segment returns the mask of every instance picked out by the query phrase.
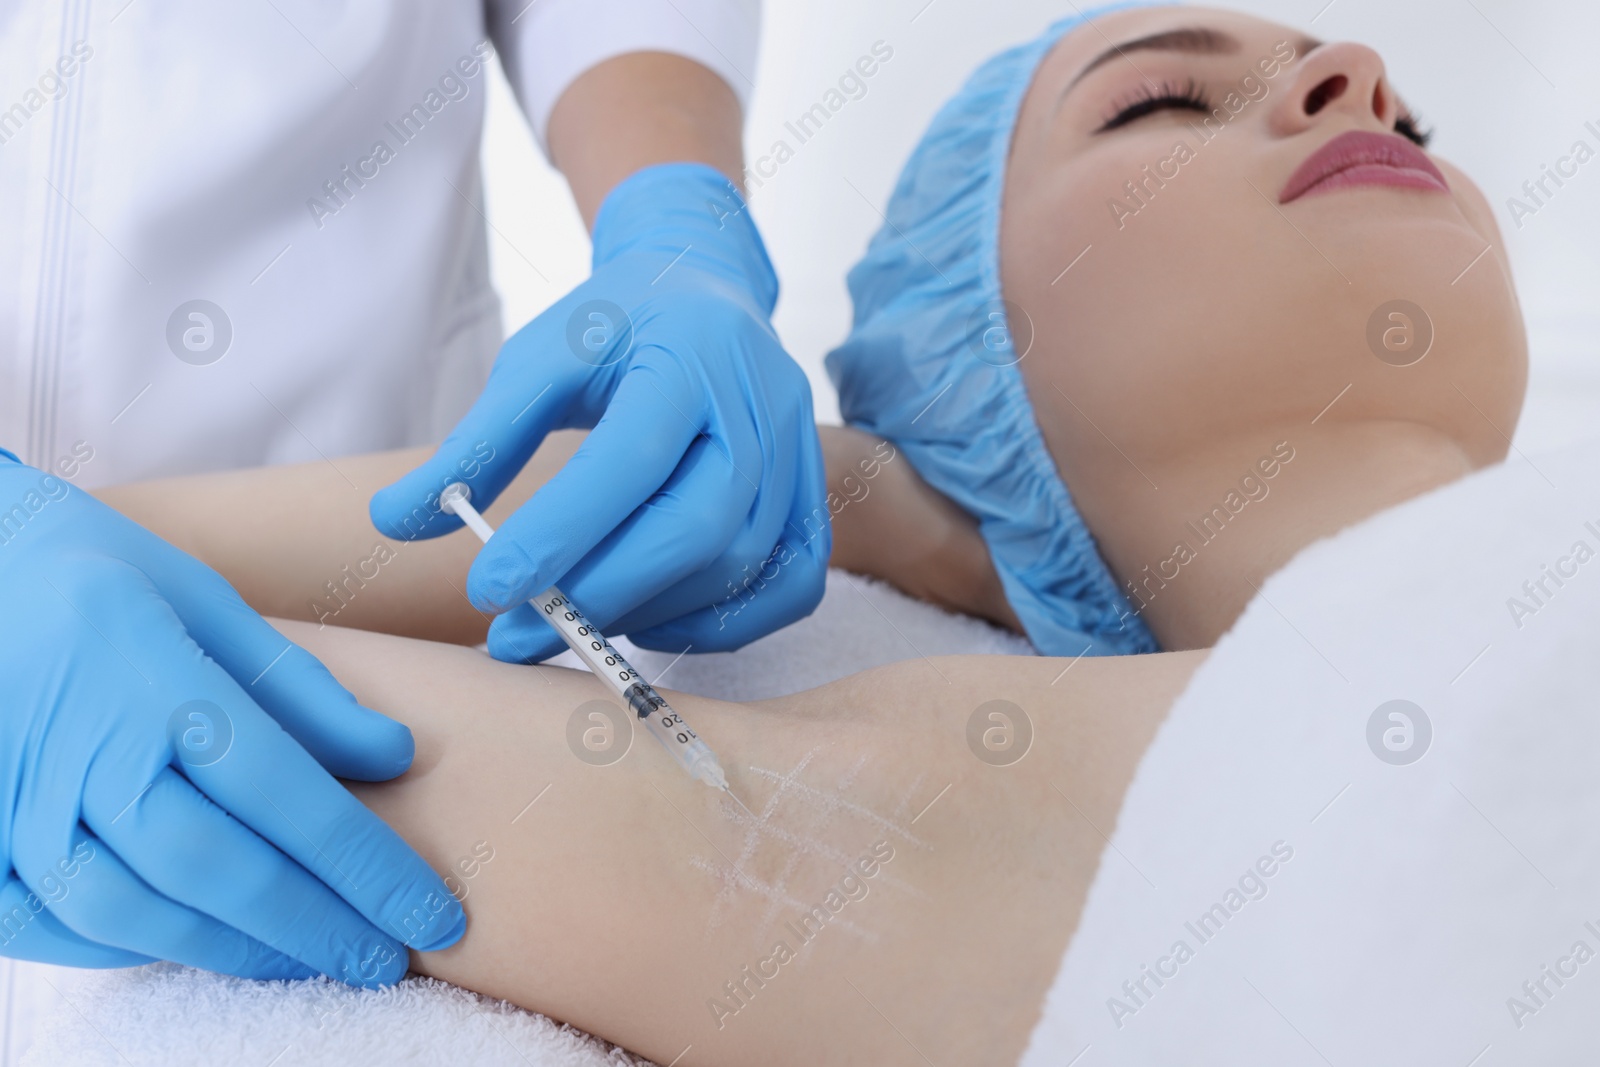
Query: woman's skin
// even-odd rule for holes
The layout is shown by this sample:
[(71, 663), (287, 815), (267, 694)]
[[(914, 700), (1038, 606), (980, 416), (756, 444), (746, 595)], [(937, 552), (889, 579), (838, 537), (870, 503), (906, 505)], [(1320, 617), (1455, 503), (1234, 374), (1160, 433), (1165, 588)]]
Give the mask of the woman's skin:
[[(1463, 173), (1438, 158), (1451, 193), (1363, 185), (1278, 203), (1287, 180), (1313, 152), (1346, 130), (1391, 132), (1406, 111), (1376, 52), (1354, 43), (1317, 44), (1295, 30), (1235, 13), (1179, 6), (1114, 13), (1066, 37), (1042, 64), (1020, 114), (1007, 175), (1001, 248), (1005, 296), (1031, 319), (1035, 349), (1020, 364), (1043, 435), (1118, 581), (1136, 583), (1145, 619), (1165, 649), (1208, 647), (1230, 626), (1263, 580), (1306, 544), (1368, 515), (1505, 457), (1526, 386), (1526, 338), (1504, 248), (1485, 197)], [(1380, 306), (1398, 298), (1418, 304), (1432, 320), (1436, 338), (1427, 357), (1409, 368), (1382, 363), (1367, 345), (1368, 322)], [(1208, 544), (1190, 529), (1282, 441), (1295, 456)], [(1185, 92), (1192, 81), (1209, 106), (1205, 111), (1165, 108), (1104, 133), (1096, 130), (1149, 90)], [(1177, 38), (1177, 44), (1218, 43), (1221, 54), (1139, 47), (1082, 74), (1107, 47), (1191, 26), (1210, 34)], [(1182, 141), (1194, 156), (1162, 185), (1148, 178)], [(1193, 132), (1214, 108), (1225, 108), (1209, 142)], [(1192, 547), (1192, 561), (1165, 565), (1181, 541)], [(1223, 106), (1231, 89), (1245, 102), (1235, 116)], [(1126, 182), (1148, 182), (1138, 201), (1128, 194)]]
[[(902, 662), (790, 697), (740, 706), (667, 691), (666, 697), (719, 755), (733, 791), (757, 816), (687, 777), (642, 730), (614, 765), (589, 766), (569, 746), (569, 725), (608, 692), (582, 672), (500, 664), (468, 648), (281, 621), (283, 633), (316, 654), (363, 703), (411, 725), (418, 745), (414, 768), (396, 783), (350, 787), (450, 879), (469, 916), (468, 934), (456, 947), (412, 958), (412, 968), (575, 1024), (664, 1064), (916, 1064), (994, 1064), (1020, 1056), (1081, 908), (1132, 773), (1146, 745), (1200, 658), (1193, 653), (1065, 663), (1037, 657), (956, 657)], [(969, 719), (996, 699), (1023, 709), (1034, 735), (1024, 758), (1009, 767), (983, 763), (968, 746)], [(827, 895), (874, 846), (889, 860), (830, 902)], [(811, 907), (836, 911), (797, 935)], [(982, 713), (981, 728), (1006, 728)], [(737, 1000), (724, 985), (746, 983)], [(774, 955), (780, 940), (795, 957)]]
[[(908, 661), (783, 699), (738, 707), (679, 693), (668, 697), (721, 756), (733, 789), (757, 818), (685, 776), (644, 736), (608, 767), (578, 759), (601, 685), (579, 672), (505, 665), (451, 642), (481, 641), (485, 626), (460, 589), (476, 544), (467, 534), (396, 546), (359, 582), (344, 575), (385, 545), (366, 524), (366, 496), (413, 459), (398, 453), (108, 490), (106, 500), (221, 570), (257, 609), (298, 619), (279, 623), (369, 705), (411, 725), (419, 745), (415, 768), (396, 783), (352, 787), (453, 880), (472, 923), (459, 946), (412, 961), (417, 969), (555, 1016), (667, 1063), (1000, 1063), (1021, 1053), (1100, 862), (1122, 862), (1104, 847), (1143, 750), (1198, 663), (1198, 652), (1081, 661), (980, 657)], [(1312, 539), (1502, 457), (1522, 399), (1526, 346), (1502, 248), (1480, 192), (1446, 164), (1451, 194), (1363, 186), (1276, 203), (1289, 173), (1346, 129), (1392, 130), (1402, 111), (1375, 54), (1230, 13), (1174, 8), (1117, 13), (1066, 37), (1044, 63), (1023, 107), (1008, 177), (1001, 249), (1007, 297), (1027, 312), (1036, 336), (1023, 367), (1043, 432), (1106, 558), (1123, 581), (1139, 580), (1250, 470), (1269, 488), (1165, 584), (1144, 586), (1143, 615), (1168, 648), (1211, 644), (1266, 575)], [(972, 524), (865, 434), (827, 435), (831, 486), (851, 502), (837, 513), (834, 564), (877, 574), (931, 600), (1014, 624)], [(1251, 103), (1128, 218), (1104, 205), (1174, 147), (1188, 113), (1164, 109), (1105, 133), (1094, 132), (1150, 79), (1221, 94), (1283, 41), (1295, 52)], [(1438, 333), (1427, 359), (1403, 369), (1379, 361), (1365, 345), (1370, 314), (1392, 298), (1421, 304)], [(1192, 25), (1234, 42), (1225, 55), (1135, 47), (1085, 73), (1106, 46)], [(882, 861), (810, 941), (789, 929), (875, 847)], [(559, 435), (488, 514), (491, 521), (530, 495), (576, 444)], [(982, 738), (1026, 722), (1034, 733), (1024, 759), (1006, 767), (984, 762)], [(309, 603), (334, 582), (347, 593), (324, 601), (325, 627)], [(358, 625), (435, 641), (361, 632)], [(795, 958), (775, 963), (780, 938)]]
[[(600, 206), (609, 191), (635, 171), (656, 164), (691, 161), (713, 166), (743, 188), (742, 112), (737, 97), (723, 78), (698, 63), (680, 56), (658, 52), (633, 52), (607, 59), (579, 75), (558, 99), (550, 115), (546, 132), (552, 160), (566, 177), (586, 227), (591, 229)], [(591, 136), (595, 129), (608, 131), (604, 138)]]
[[(462, 644), (483, 643), (489, 622), (466, 598), (464, 577), (481, 543), (465, 529), (430, 541), (400, 542), (378, 535), (366, 517), (372, 490), (392, 482), (432, 452), (424, 447), (334, 460), (156, 480), (96, 490), (102, 500), (223, 574), (255, 610), (271, 616)], [(866, 433), (838, 427), (820, 427), (829, 483), (829, 510), (834, 512), (832, 566), (885, 579), (916, 597), (1019, 629), (972, 518), (926, 485), (894, 447)], [(574, 454), (584, 434), (566, 430), (551, 435), (485, 515), (493, 526), (526, 501)], [(463, 463), (493, 463), (497, 457), (475, 450)]]

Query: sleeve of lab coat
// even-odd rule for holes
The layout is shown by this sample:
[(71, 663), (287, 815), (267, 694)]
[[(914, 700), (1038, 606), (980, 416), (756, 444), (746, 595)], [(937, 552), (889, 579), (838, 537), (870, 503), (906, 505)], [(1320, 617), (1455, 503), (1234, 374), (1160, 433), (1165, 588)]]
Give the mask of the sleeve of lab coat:
[(686, 56), (715, 72), (727, 82), (744, 105), (753, 87), (762, 0), (486, 0), (489, 29), (504, 67), (542, 149), (547, 152), (546, 129), (550, 112), (562, 92), (582, 73), (606, 59), (629, 52), (657, 51)]

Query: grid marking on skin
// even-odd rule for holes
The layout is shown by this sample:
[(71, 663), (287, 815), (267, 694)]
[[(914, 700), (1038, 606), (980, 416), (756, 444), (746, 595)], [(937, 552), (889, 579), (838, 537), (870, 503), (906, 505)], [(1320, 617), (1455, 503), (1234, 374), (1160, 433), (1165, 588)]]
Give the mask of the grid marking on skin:
[(926, 775), (926, 771), (919, 771), (902, 795), (901, 799), (891, 814), (891, 818), (896, 819), (903, 818), (907, 811), (911, 798), (917, 794)]
[(919, 839), (909, 830), (865, 807), (798, 781), (794, 777), (797, 771), (792, 771), (787, 775), (753, 766), (748, 769), (756, 775), (781, 782), (780, 791), (787, 791), (791, 788), (808, 799), (816, 801), (823, 809), (823, 814), (842, 812), (855, 815), (903, 839), (909, 844), (920, 849), (931, 849), (929, 845)]
[[(858, 756), (854, 766), (844, 771), (837, 780), (837, 789), (841, 792), (853, 783), (867, 760), (867, 754), (863, 753)], [(776, 922), (778, 910), (776, 904), (769, 904), (768, 910), (757, 930), (767, 929)], [(803, 852), (797, 848), (786, 861), (785, 878), (799, 865)], [(828, 849), (836, 862), (841, 862), (848, 869), (853, 860), (838, 849)], [(811, 815), (811, 827), (816, 830), (826, 812), (820, 813), (813, 811)], [(841, 929), (854, 933), (858, 930), (852, 922), (846, 920), (838, 924)], [(868, 944), (877, 943), (878, 935), (872, 933), (861, 935)], [(765, 831), (775, 831), (772, 826), (764, 826)], [(810, 963), (809, 959), (802, 963)]]
[[(824, 858), (848, 870), (857, 858), (818, 839), (772, 825), (772, 819), (785, 795), (794, 794), (812, 803), (806, 805), (813, 831), (827, 818), (849, 814), (888, 831), (920, 848), (929, 847), (897, 824), (860, 805), (844, 801), (840, 794), (854, 784), (869, 760), (864, 753), (840, 774), (833, 794), (800, 782), (799, 777), (821, 749), (815, 747), (787, 772), (781, 773), (751, 766), (752, 771), (778, 784), (756, 817), (727, 807), (729, 817), (747, 828), (738, 858), (730, 867), (694, 857), (691, 865), (716, 877), (722, 884), (709, 917), (709, 929), (719, 926), (740, 888), (766, 898), (769, 906), (756, 927), (758, 940), (771, 930), (784, 908), (807, 914), (813, 905), (794, 897), (788, 887), (804, 859), (811, 857)], [(788, 853), (777, 877), (770, 882), (754, 877), (747, 869), (764, 840), (785, 844)], [(923, 777), (920, 773), (896, 804), (895, 819), (903, 815)], [(877, 936), (842, 918), (836, 925), (872, 943)], [(882, 884), (920, 895), (914, 888), (896, 878), (885, 877)]]
[[(797, 834), (764, 823), (751, 829), (767, 834), (793, 846), (779, 877), (779, 885), (786, 886), (803, 858), (808, 855), (816, 855), (830, 859), (844, 869), (851, 870), (855, 861), (855, 856), (816, 840), (804, 838)], [(852, 786), (867, 763), (868, 756), (864, 753), (859, 755), (853, 766), (841, 773), (836, 783), (836, 790), (841, 793)], [(756, 929), (760, 931), (770, 930), (776, 923), (783, 904), (773, 897)], [(897, 879), (885, 876), (885, 883), (910, 891), (911, 887)], [(813, 813), (813, 828), (820, 820), (822, 814)], [(854, 929), (846, 922), (840, 924), (843, 929)], [(800, 911), (807, 911), (808, 907), (802, 904)], [(877, 937), (873, 936), (867, 939), (874, 942)]]
[[(789, 879), (794, 876), (800, 864), (802, 853), (797, 850), (790, 852), (785, 861), (785, 865), (779, 876), (780, 884), (788, 884)], [(774, 900), (769, 902), (769, 906), (757, 926), (758, 931), (769, 931), (776, 922), (779, 910), (779, 903)], [(808, 905), (800, 904), (797, 910), (803, 913), (808, 910)], [(757, 939), (762, 936), (758, 932)]]
[(746, 865), (752, 860), (761, 840), (760, 830), (769, 821), (784, 793), (821, 749), (813, 747), (785, 776), (779, 776), (778, 786), (768, 798), (755, 822), (747, 831), (738, 856), (732, 864), (732, 879), (724, 878), (722, 887), (713, 902), (709, 923), (712, 928), (720, 925), (725, 911), (735, 897), (738, 886), (745, 881), (781, 897), (786, 893), (788, 876), (792, 873), (793, 862), (788, 863), (776, 882), (768, 884), (754, 878), (746, 872)]
[[(690, 865), (721, 880), (725, 890), (731, 891), (738, 888), (747, 889), (769, 900), (769, 916), (787, 906), (802, 915), (808, 914), (812, 905), (786, 894), (781, 876), (777, 883), (769, 883), (753, 877), (746, 872), (729, 870), (725, 864), (711, 862), (697, 856), (690, 858)], [(870, 943), (875, 943), (879, 936), (857, 926), (848, 920), (835, 918), (829, 923)], [(719, 925), (722, 917), (714, 916), (710, 927)], [(765, 935), (759, 933), (756, 940), (763, 940)]]

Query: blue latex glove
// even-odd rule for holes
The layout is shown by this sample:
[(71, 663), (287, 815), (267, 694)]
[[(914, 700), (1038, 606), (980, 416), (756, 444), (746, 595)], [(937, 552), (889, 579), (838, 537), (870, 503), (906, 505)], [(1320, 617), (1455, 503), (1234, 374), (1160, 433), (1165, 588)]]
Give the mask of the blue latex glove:
[(300, 978), (322, 973), (363, 987), (390, 983), (407, 971), (406, 948), (442, 948), (464, 932), (464, 914), (439, 877), (390, 829), (332, 777), (376, 781), (404, 772), (414, 752), (409, 729), (356, 703), (315, 658), (274, 631), (213, 571), (71, 485), (0, 453), (0, 675), (5, 687), (0, 739), (0, 955), (87, 967), (129, 966), (159, 958), (247, 978)]
[(453, 481), (466, 481), (480, 510), (503, 490), (553, 428), (594, 428), (572, 459), (522, 507), (503, 521), (471, 567), (466, 592), (477, 609), (499, 615), (490, 628), (488, 650), (501, 660), (536, 663), (565, 647), (525, 600), (557, 583), (604, 632), (625, 633), (643, 647), (701, 652), (733, 649), (808, 614), (821, 599), (831, 544), (823, 465), (806, 376), (781, 347), (769, 324), (778, 284), (746, 205), (726, 177), (701, 164), (669, 164), (640, 170), (609, 193), (595, 220), (592, 277), (505, 342), (482, 396), (427, 463), (373, 497), (370, 514), (380, 532), (399, 539), (436, 536), (458, 528), (461, 520), (438, 509), (438, 491)]

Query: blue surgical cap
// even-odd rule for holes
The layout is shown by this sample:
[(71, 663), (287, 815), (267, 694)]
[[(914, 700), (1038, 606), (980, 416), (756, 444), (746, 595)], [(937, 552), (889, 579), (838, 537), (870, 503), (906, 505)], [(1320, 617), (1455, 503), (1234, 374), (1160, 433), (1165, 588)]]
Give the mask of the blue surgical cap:
[(1020, 104), (1042, 59), (1065, 33), (1104, 13), (1145, 3), (1116, 3), (1059, 21), (1036, 39), (1002, 53), (982, 65), (938, 113), (899, 177), (882, 226), (847, 279), (854, 304), (853, 332), (825, 361), (847, 422), (896, 443), (927, 482), (976, 517), (1010, 604), (1039, 652), (1061, 656), (1130, 654), (1159, 651), (1156, 640), (1118, 588), (1053, 461), (1034, 417), (1018, 365), (1031, 341), (1031, 325), (1008, 312), (1001, 291), (999, 260), (1000, 215), (1006, 163)]

